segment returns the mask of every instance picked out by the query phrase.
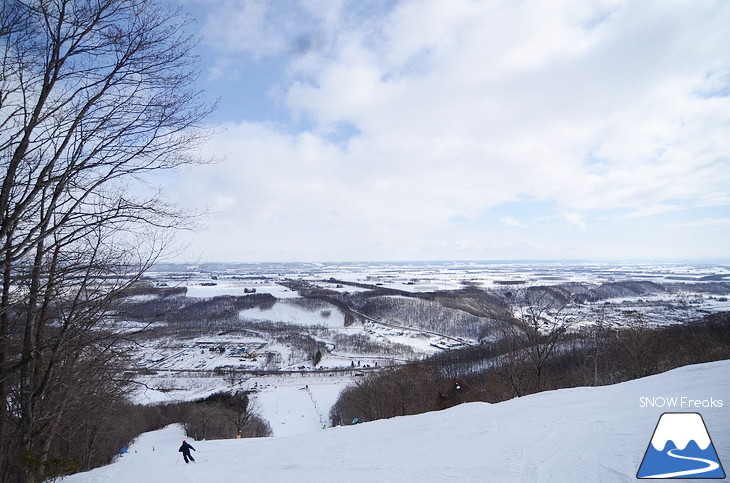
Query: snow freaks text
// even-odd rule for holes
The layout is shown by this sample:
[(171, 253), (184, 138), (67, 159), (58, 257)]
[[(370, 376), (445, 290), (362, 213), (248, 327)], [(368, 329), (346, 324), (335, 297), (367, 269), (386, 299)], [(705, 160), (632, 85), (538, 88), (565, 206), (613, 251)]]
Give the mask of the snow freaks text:
[(659, 408), (682, 409), (718, 408), (722, 408), (724, 404), (723, 400), (711, 398), (707, 399), (695, 399), (683, 396), (657, 396), (653, 397), (643, 396), (639, 398), (639, 404), (641, 408)]

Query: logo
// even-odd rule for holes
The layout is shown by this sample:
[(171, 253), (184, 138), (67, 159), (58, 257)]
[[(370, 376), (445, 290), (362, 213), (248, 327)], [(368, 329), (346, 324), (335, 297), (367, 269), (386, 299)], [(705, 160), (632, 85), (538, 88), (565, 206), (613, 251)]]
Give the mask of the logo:
[(721, 479), (726, 476), (706, 427), (704, 421), (699, 413), (664, 413), (660, 417), (637, 474), (638, 479), (686, 478)]

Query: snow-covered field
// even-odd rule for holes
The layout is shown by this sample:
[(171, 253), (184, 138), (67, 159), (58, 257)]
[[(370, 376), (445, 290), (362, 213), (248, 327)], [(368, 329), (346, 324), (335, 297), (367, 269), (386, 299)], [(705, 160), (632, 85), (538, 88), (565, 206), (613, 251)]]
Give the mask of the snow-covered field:
[[(164, 325), (159, 325), (159, 337), (134, 346), (137, 381), (145, 383), (136, 394), (135, 401), (145, 404), (196, 399), (221, 390), (250, 390), (262, 415), (271, 425), (275, 436), (297, 434), (327, 424), (329, 411), (340, 392), (366, 370), (421, 358), (439, 351), (455, 341), (423, 330), (410, 330), (396, 324), (379, 323), (362, 317), (353, 325), (344, 328), (344, 315), (336, 306), (321, 302), (310, 306), (295, 299), (299, 294), (287, 286), (292, 280), (335, 292), (361, 293), (375, 287), (388, 287), (407, 292), (460, 289), (468, 285), (491, 289), (513, 290), (511, 283), (532, 285), (577, 282), (598, 285), (617, 281), (636, 280), (666, 283), (701, 284), (710, 279), (727, 288), (730, 278), (730, 267), (720, 264), (707, 265), (689, 264), (535, 263), (435, 262), (431, 263), (289, 264), (224, 265), (190, 267), (170, 266), (149, 274), (151, 280), (163, 287), (186, 287), (189, 299), (208, 299), (221, 295), (272, 294), (278, 301), (268, 309), (254, 308), (238, 311), (241, 331), (213, 330), (185, 338), (172, 337), (164, 333)], [(730, 310), (729, 293), (664, 293), (635, 296), (618, 296), (574, 307), (575, 329), (599, 320), (620, 326), (638, 322), (655, 325), (687, 321), (711, 312)], [(315, 368), (311, 353), (301, 351), (285, 340), (278, 340), (254, 327), (253, 322), (292, 325), (325, 346), (320, 363)], [(362, 337), (382, 347), (398, 345), (410, 348), (410, 353), (385, 355), (353, 350), (336, 342), (336, 336)], [(130, 331), (141, 328), (137, 322), (118, 322), (117, 330)], [(302, 401), (294, 412), (285, 404), (289, 398)], [(140, 302), (150, 299), (151, 295), (137, 295), (130, 300)]]
[(223, 295), (243, 295), (247, 294), (246, 290), (255, 290), (260, 293), (269, 293), (277, 298), (282, 299), (297, 297), (297, 293), (283, 286), (273, 282), (261, 281), (250, 281), (231, 279), (216, 281), (211, 281), (207, 279), (195, 278), (181, 285), (187, 288), (186, 296), (196, 298), (208, 298)]
[[(196, 463), (184, 464), (177, 450), (185, 436), (178, 425), (140, 436), (125, 455), (109, 466), (64, 478), (65, 483), (113, 482), (117, 483), (235, 481), (270, 482), (484, 482), (636, 482), (636, 474), (662, 412), (699, 412), (704, 420), (720, 460), (727, 472), (730, 459), (730, 360), (684, 367), (662, 374), (612, 386), (568, 389), (541, 393), (496, 404), (469, 403), (443, 411), (365, 423), (354, 426), (312, 430), (289, 436), (242, 440), (192, 441)], [(645, 407), (646, 398), (666, 398), (671, 397), (707, 402), (722, 400), (723, 407)], [(292, 387), (289, 396), (278, 400), (278, 410), (299, 413), (305, 391)]]
[(334, 307), (322, 310), (307, 310), (289, 302), (285, 299), (274, 304), (274, 306), (268, 309), (255, 308), (243, 310), (238, 314), (241, 319), (263, 320), (271, 322), (280, 322), (299, 325), (318, 325), (328, 327), (344, 327), (344, 315)]
[(705, 281), (710, 277), (730, 281), (730, 266), (722, 263), (676, 263), (560, 262), (499, 262), (461, 261), (463, 262), (319, 263), (266, 264), (215, 264), (187, 267), (173, 265), (159, 267), (158, 271), (149, 273), (151, 278), (168, 280), (169, 284), (188, 287), (188, 296), (207, 297), (224, 294), (242, 294), (244, 287), (263, 293), (271, 293), (278, 298), (297, 295), (276, 281), (286, 279), (311, 281), (333, 290), (355, 292), (364, 289), (347, 285), (340, 287), (328, 281), (332, 279), (348, 282), (376, 285), (412, 292), (458, 289), (469, 283), (489, 289), (505, 282), (519, 281), (528, 284), (554, 284), (566, 282), (581, 282), (598, 283), (628, 280), (649, 280), (658, 283), (683, 281), (689, 283)]

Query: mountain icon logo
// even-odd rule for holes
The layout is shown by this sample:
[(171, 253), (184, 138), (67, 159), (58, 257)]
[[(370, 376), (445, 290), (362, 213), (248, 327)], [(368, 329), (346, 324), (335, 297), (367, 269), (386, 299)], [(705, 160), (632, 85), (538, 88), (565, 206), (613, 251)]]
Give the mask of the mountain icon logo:
[(722, 479), (726, 476), (702, 417), (699, 413), (663, 413), (660, 417), (637, 473), (637, 478), (646, 479), (692, 478), (711, 479)]

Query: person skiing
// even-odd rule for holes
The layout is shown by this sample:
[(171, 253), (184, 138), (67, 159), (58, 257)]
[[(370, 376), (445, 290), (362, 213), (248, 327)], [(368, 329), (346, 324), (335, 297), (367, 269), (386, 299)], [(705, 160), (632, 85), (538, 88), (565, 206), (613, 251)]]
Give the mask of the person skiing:
[(182, 444), (178, 451), (183, 453), (183, 457), (186, 463), (190, 462), (187, 460), (193, 461), (194, 463), (195, 459), (192, 456), (190, 452), (191, 448), (194, 452), (195, 450), (196, 449), (192, 447), (187, 441), (183, 440)]

